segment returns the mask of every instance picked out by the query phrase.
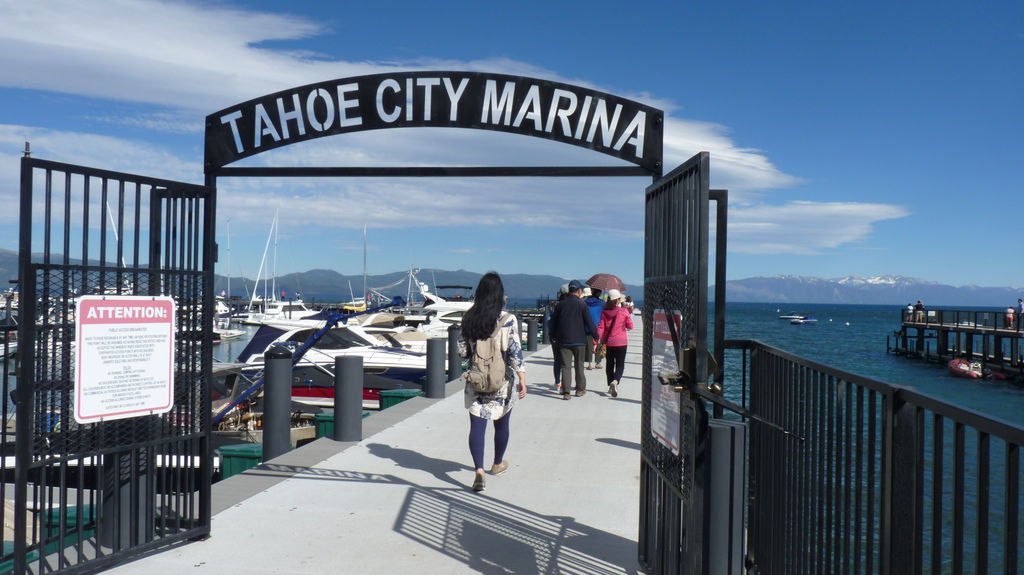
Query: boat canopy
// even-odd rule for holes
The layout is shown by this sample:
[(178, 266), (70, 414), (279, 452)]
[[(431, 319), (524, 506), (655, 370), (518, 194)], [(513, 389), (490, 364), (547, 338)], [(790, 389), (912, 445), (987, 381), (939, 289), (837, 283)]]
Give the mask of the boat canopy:
[(262, 355), (270, 344), (286, 332), (286, 330), (266, 325), (262, 325), (239, 355), (237, 361), (241, 363), (245, 363), (254, 355)]

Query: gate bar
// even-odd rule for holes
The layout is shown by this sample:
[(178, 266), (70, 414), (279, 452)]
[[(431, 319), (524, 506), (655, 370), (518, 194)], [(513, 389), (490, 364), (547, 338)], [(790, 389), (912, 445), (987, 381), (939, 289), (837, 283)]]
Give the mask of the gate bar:
[(225, 167), (207, 171), (209, 183), (209, 175), (216, 177), (519, 177), (523, 176), (556, 177), (625, 176), (653, 176), (650, 171), (637, 166), (569, 166), (509, 167), (503, 167)]

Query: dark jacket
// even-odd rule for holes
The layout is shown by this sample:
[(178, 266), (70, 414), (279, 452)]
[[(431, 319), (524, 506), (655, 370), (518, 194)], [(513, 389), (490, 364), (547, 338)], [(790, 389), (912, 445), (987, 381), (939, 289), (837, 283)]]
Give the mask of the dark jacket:
[(596, 327), (586, 304), (576, 296), (569, 296), (557, 304), (551, 317), (552, 335), (552, 340), (564, 347), (584, 346), (586, 342), (586, 335), (596, 336)]

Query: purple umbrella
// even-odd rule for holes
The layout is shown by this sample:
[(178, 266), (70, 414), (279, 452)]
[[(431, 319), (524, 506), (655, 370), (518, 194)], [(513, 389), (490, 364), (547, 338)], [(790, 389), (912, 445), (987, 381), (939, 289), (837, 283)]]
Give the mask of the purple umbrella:
[(608, 273), (599, 273), (590, 277), (585, 283), (592, 288), (606, 291), (613, 288), (621, 291), (625, 291), (625, 286), (621, 279), (615, 275)]

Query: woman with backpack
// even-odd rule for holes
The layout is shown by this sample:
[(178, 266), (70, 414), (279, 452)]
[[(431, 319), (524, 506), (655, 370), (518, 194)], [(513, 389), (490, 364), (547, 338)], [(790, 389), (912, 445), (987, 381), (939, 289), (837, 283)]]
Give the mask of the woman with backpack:
[(510, 434), (509, 423), (512, 409), (527, 393), (526, 375), (520, 339), (519, 322), (515, 315), (503, 312), (505, 301), (503, 285), (500, 276), (492, 271), (482, 276), (476, 289), (474, 304), (464, 315), (461, 325), (460, 352), (470, 363), (465, 375), (465, 404), (470, 416), (469, 446), (475, 469), (473, 490), (479, 492), (485, 489), (484, 448), (487, 422), (492, 420), (495, 433), (493, 463), (490, 469), (491, 475), (499, 475), (508, 469), (509, 463), (504, 457)]

